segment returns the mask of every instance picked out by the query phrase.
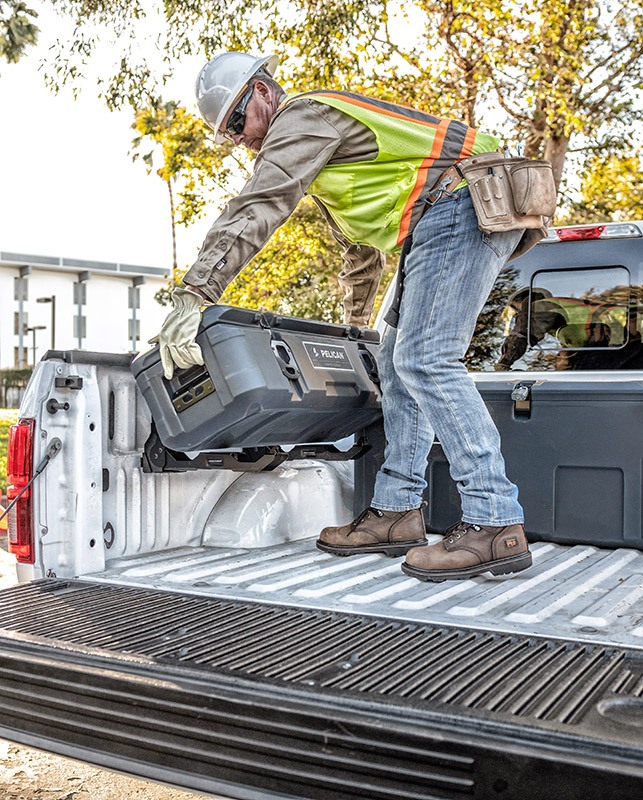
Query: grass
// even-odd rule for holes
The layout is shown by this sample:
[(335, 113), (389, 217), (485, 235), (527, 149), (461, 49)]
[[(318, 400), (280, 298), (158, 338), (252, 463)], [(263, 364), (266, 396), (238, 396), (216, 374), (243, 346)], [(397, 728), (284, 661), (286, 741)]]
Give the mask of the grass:
[(7, 452), (9, 431), (9, 427), (18, 421), (18, 409), (0, 409), (0, 500), (6, 492), (6, 487), (7, 481), (6, 477), (7, 459)]

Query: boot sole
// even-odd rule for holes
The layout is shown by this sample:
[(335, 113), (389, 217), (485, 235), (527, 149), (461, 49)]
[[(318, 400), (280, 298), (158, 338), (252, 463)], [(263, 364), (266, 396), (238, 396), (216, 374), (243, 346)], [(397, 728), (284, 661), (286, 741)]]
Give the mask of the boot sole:
[(318, 549), (331, 554), (339, 556), (347, 556), (371, 553), (380, 553), (390, 557), (394, 557), (406, 555), (407, 551), (411, 548), (428, 545), (427, 539), (405, 542), (393, 544), (381, 544), (346, 546), (338, 545), (330, 545), (318, 539), (316, 545)]
[(402, 571), (408, 575), (423, 581), (440, 582), (451, 579), (467, 579), (488, 572), (495, 576), (514, 573), (527, 569), (532, 565), (532, 553), (528, 552), (520, 555), (485, 563), (470, 567), (448, 570), (425, 570), (411, 565), (405, 562), (401, 566)]

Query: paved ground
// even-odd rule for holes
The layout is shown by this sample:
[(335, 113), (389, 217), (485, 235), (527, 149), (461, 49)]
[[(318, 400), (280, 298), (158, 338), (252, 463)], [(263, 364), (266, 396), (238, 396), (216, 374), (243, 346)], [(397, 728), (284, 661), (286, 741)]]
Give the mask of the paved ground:
[[(115, 774), (108, 771), (94, 768), (78, 762), (0, 740), (0, 800), (195, 800), (203, 796)], [(15, 583), (12, 559), (6, 552), (6, 537), (0, 533), (0, 589)]]
[(0, 740), (0, 797), (4, 800), (126, 800), (189, 800), (197, 797), (203, 800), (203, 796), (185, 792), (145, 781), (129, 778), (91, 767), (87, 765)]

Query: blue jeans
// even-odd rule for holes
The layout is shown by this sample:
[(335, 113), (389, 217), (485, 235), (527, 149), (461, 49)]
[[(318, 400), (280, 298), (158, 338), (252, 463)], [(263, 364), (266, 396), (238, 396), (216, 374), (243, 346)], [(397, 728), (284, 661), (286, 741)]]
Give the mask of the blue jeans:
[(413, 241), (404, 268), (404, 285), (398, 328), (386, 327), (378, 359), (383, 395), (383, 409), (386, 440), (385, 461), (377, 476), (372, 505), (382, 510), (403, 511), (421, 506), (429, 451), (437, 434), (450, 466), (450, 473), (460, 493), (464, 522), (498, 526), (523, 522), (517, 487), (506, 478), (498, 431), (462, 360), (469, 346), (479, 314), (500, 271), (520, 239), (521, 231), (485, 235), (480, 231), (467, 187), (442, 197), (424, 215), (413, 232)]

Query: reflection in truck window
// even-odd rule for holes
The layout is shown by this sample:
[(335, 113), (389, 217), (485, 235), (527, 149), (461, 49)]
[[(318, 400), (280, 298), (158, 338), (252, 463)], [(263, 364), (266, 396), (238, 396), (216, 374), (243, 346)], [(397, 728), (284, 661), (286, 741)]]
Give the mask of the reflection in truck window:
[(628, 270), (622, 267), (588, 269), (542, 270), (534, 273), (529, 286), (517, 286), (517, 275), (506, 273), (500, 276), (479, 323), (479, 329), (467, 357), (467, 365), (473, 370), (558, 370), (643, 369), (643, 348), (641, 342), (641, 330), (643, 326), (643, 287), (630, 286)]

